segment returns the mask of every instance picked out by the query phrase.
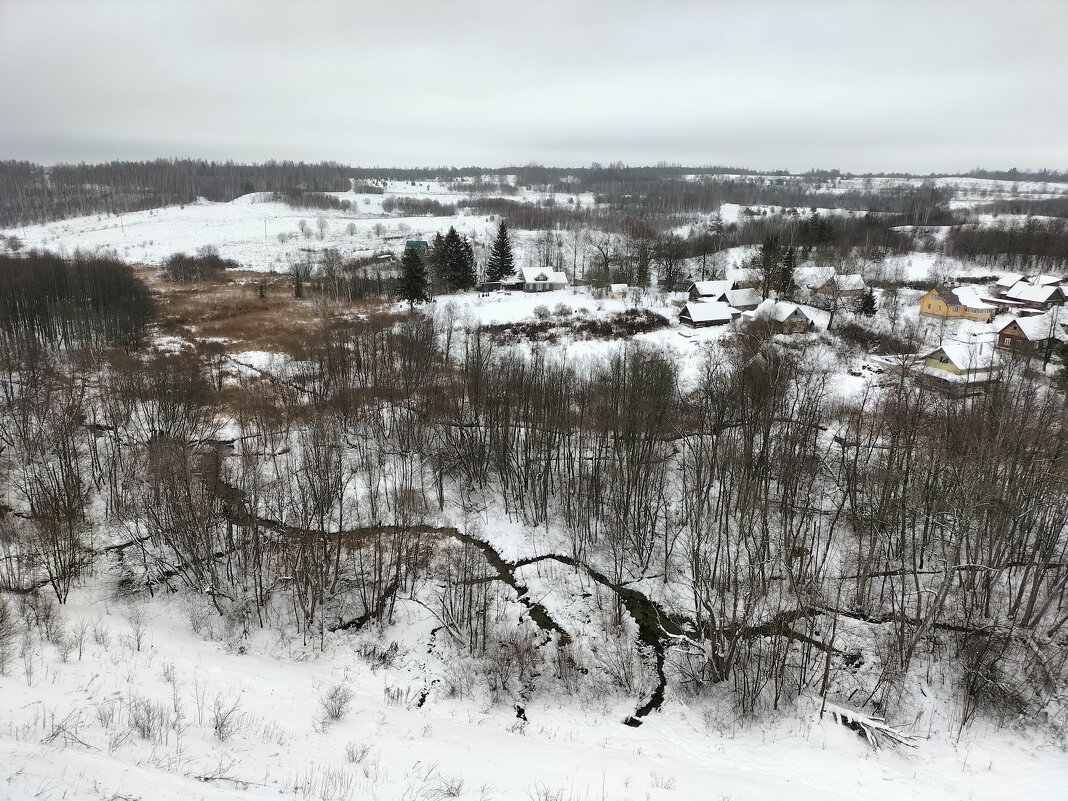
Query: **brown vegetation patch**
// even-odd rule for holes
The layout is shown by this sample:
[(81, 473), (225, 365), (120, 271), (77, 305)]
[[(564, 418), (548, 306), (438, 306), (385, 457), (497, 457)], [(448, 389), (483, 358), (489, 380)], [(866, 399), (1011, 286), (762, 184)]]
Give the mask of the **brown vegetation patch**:
[(382, 301), (324, 302), (310, 291), (305, 299), (294, 298), (289, 276), (272, 273), (228, 273), (225, 277), (189, 284), (178, 284), (167, 281), (159, 272), (142, 273), (157, 293), (160, 304), (159, 326), (161, 334), (176, 336), (198, 346), (213, 339), (224, 352), (255, 350), (291, 353), (312, 338), (324, 336), (345, 327), (371, 324), (390, 325), (395, 319)]

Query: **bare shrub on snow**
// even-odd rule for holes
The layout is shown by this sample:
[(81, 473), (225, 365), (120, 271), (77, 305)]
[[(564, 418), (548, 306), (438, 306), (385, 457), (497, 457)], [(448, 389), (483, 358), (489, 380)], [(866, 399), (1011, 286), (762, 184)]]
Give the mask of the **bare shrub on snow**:
[(319, 700), (324, 714), (330, 721), (337, 721), (344, 717), (351, 705), (354, 696), (353, 692), (347, 685), (340, 683), (333, 686), (322, 695)]
[(166, 729), (169, 724), (169, 716), (165, 706), (140, 696), (132, 696), (129, 701), (128, 708), (129, 722), (131, 729), (143, 739), (152, 742), (158, 743), (162, 742)]
[(213, 702), (211, 718), (212, 728), (217, 738), (222, 742), (227, 742), (241, 727), (241, 716), (239, 712), (240, 698), (225, 698), (217, 694)]
[(91, 633), (92, 641), (97, 645), (105, 650), (109, 649), (111, 642), (111, 636), (108, 628), (101, 618), (93, 626)]
[(371, 751), (371, 747), (368, 743), (347, 742), (345, 749), (346, 757), (347, 761), (353, 764), (362, 764)]

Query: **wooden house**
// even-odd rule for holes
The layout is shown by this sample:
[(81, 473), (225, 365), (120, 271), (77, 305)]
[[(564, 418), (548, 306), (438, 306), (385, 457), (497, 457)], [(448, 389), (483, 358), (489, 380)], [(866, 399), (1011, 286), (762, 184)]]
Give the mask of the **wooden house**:
[(716, 301), (709, 302), (690, 302), (686, 304), (679, 314), (680, 323), (696, 328), (724, 325), (728, 324), (739, 317), (741, 312), (724, 303)]
[(952, 319), (968, 319), (989, 322), (998, 307), (980, 296), (974, 288), (968, 287), (949, 288), (943, 287), (934, 287), (920, 298), (920, 315)]
[(814, 287), (812, 291), (816, 294), (832, 297), (843, 298), (858, 298), (866, 292), (867, 286), (862, 276), (858, 274), (836, 274), (821, 285)]
[(563, 289), (569, 287), (569, 281), (565, 273), (561, 271), (554, 271), (547, 268), (522, 268), (514, 286), (526, 292), (539, 292)]
[(1050, 344), (1051, 340), (1056, 339), (1056, 326), (1051, 312), (1036, 316), (1017, 317), (1007, 321), (997, 330), (997, 347), (1005, 349), (1019, 351), (1034, 351), (1043, 349)]
[(711, 300), (718, 300), (725, 293), (733, 288), (733, 282), (729, 280), (711, 280), (707, 281), (697, 281), (691, 284), (688, 290), (688, 296), (690, 301)]
[(997, 371), (999, 363), (992, 344), (980, 343), (945, 342), (937, 348), (921, 355), (920, 378), (922, 383), (954, 395), (967, 395), (983, 392), (998, 381)]

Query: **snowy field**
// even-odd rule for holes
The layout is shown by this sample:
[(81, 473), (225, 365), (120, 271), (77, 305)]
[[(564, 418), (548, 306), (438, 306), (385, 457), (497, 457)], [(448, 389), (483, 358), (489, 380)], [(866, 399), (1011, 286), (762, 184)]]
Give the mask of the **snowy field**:
[[(48, 643), (32, 646), (0, 680), (0, 797), (14, 801), (33, 799), (323, 799), (439, 799), (571, 801), (666, 799), (769, 801), (844, 799), (988, 800), (1062, 798), (1068, 755), (1055, 745), (976, 728), (961, 742), (920, 720), (917, 749), (872, 751), (858, 736), (825, 718), (821, 722), (817, 705), (785, 710), (783, 716), (741, 726), (730, 722), (721, 709), (692, 707), (674, 698), (637, 730), (620, 724), (631, 701), (539, 697), (526, 708), (526, 724), (511, 709), (477, 698), (448, 699), (433, 694), (421, 707), (415, 701), (427, 681), (426, 656), (416, 639), (429, 625), (420, 607), (405, 607), (399, 616), (409, 622), (387, 633), (400, 639), (394, 665), (374, 668), (368, 658), (369, 634), (328, 636), (324, 653), (271, 631), (258, 633), (245, 653), (229, 645), (212, 614), (195, 611), (169, 594), (136, 608), (113, 596), (113, 586), (100, 580), (76, 595), (65, 611), (67, 625), (85, 630), (83, 644), (62, 655)], [(153, 709), (181, 725), (157, 735), (131, 731), (131, 709)], [(352, 700), (341, 720), (325, 722), (319, 699), (338, 682), (352, 690)]]
[[(401, 216), (383, 211), (385, 198), (402, 198), (451, 204), (470, 199), (470, 195), (453, 191), (441, 182), (382, 181), (383, 194), (348, 192), (325, 193), (351, 204), (350, 210), (298, 208), (270, 200), (269, 193), (252, 193), (220, 204), (202, 199), (193, 204), (114, 215), (94, 215), (5, 230), (0, 233), (18, 236), (27, 248), (45, 249), (66, 255), (78, 251), (96, 254), (111, 254), (135, 264), (159, 265), (176, 252), (194, 253), (203, 246), (214, 246), (224, 258), (236, 259), (244, 268), (261, 271), (284, 271), (293, 262), (327, 248), (335, 248), (346, 257), (365, 257), (384, 252), (400, 253), (407, 239), (428, 239), (452, 226), (468, 237), (488, 244), (497, 226), (493, 218), (462, 213), (452, 216)], [(548, 200), (549, 194), (525, 189), (508, 199), (531, 203)], [(586, 207), (594, 205), (592, 194), (556, 195), (557, 202), (574, 201)], [(528, 232), (512, 232), (520, 251)], [(318, 224), (320, 216), (327, 225), (321, 236)], [(307, 224), (307, 235), (301, 232), (301, 220)]]

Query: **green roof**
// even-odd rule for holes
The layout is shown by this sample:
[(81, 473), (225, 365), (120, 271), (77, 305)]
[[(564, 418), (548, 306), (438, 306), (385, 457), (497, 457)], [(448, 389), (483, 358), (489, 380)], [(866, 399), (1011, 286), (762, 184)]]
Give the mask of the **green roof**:
[(406, 240), (405, 250), (417, 250), (419, 251), (428, 249), (428, 243), (423, 240)]

